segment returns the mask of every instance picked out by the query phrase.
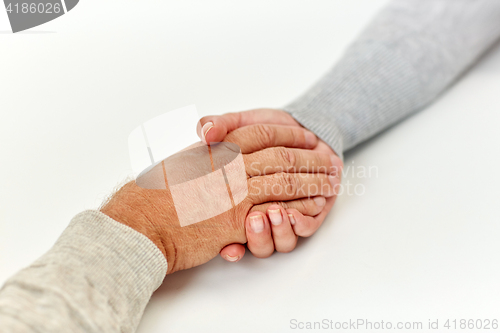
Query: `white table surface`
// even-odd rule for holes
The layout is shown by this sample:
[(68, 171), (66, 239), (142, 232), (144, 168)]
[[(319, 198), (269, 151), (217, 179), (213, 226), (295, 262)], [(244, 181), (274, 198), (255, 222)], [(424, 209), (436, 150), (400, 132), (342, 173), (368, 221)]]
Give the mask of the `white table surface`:
[[(83, 0), (69, 14), (25, 33), (10, 35), (5, 13), (0, 10), (0, 159), (0, 283), (48, 250), (74, 215), (85, 209), (96, 208), (105, 197), (130, 174), (127, 145), (128, 133), (143, 121), (183, 105), (196, 104), (201, 114), (221, 113), (264, 106), (280, 107), (304, 91), (341, 56), (342, 52), (385, 1), (172, 1)], [(421, 321), (426, 329), (429, 320), (464, 319), (500, 319), (500, 157), (500, 48), (495, 48), (438, 102), (345, 155), (345, 164), (355, 171), (372, 166), (371, 177), (347, 173), (343, 184), (351, 184), (351, 193), (344, 192), (317, 235), (301, 241), (294, 252), (260, 260), (248, 255), (240, 262), (232, 265), (218, 258), (203, 266), (169, 276), (148, 305), (138, 332), (292, 332), (290, 321), (342, 321), (365, 319), (375, 322)]]

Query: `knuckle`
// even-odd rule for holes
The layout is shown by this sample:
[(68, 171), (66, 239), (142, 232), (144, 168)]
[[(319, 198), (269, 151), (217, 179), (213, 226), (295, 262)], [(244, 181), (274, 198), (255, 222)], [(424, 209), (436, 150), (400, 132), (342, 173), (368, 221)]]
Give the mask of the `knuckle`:
[(298, 185), (298, 182), (296, 178), (293, 174), (287, 173), (281, 173), (280, 176), (281, 185), (284, 187), (288, 194), (289, 193), (295, 193), (297, 189)]
[(270, 206), (275, 205), (277, 205), (283, 207), (285, 209), (286, 209), (290, 206), (289, 205), (287, 202), (281, 201), (274, 201), (270, 203)]
[(306, 214), (310, 213), (311, 209), (311, 205), (306, 203), (304, 200), (299, 200), (298, 203), (298, 208), (297, 208), (302, 214)]
[(267, 125), (263, 124), (258, 124), (260, 125), (256, 125), (255, 129), (256, 133), (256, 138), (265, 146), (272, 146), (272, 145), (275, 140), (275, 134), (271, 127)]
[(294, 152), (291, 150), (287, 148), (283, 147), (276, 147), (275, 150), (276, 155), (278, 159), (279, 162), (280, 160), (282, 164), (287, 171), (291, 171), (291, 170), (295, 165), (296, 158)]

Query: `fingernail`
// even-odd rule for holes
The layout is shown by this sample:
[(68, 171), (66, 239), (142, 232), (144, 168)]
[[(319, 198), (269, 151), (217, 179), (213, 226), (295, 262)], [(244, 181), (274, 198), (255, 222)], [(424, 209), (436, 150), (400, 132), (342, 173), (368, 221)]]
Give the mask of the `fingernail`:
[(305, 136), (306, 146), (309, 147), (314, 147), (316, 142), (316, 137), (313, 133), (306, 131)]
[(260, 233), (263, 231), (264, 227), (264, 223), (263, 219), (261, 215), (255, 215), (250, 217), (250, 226), (254, 233)]
[(229, 262), (234, 262), (239, 260), (239, 256), (230, 256), (226, 254), (225, 256), (226, 260), (231, 261)]
[(296, 221), (293, 215), (294, 214), (288, 214), (289, 219), (291, 224), (294, 225), (296, 224)]
[(280, 225), (282, 222), (282, 217), (280, 209), (273, 209), (275, 210), (269, 209), (268, 212), (270, 220), (273, 225)]
[(317, 206), (322, 207), (326, 204), (326, 199), (323, 197), (317, 197), (313, 198), (313, 199)]
[(207, 143), (206, 140), (206, 136), (209, 131), (214, 127), (214, 124), (212, 122), (208, 122), (204, 124), (201, 131), (202, 139), (203, 142)]

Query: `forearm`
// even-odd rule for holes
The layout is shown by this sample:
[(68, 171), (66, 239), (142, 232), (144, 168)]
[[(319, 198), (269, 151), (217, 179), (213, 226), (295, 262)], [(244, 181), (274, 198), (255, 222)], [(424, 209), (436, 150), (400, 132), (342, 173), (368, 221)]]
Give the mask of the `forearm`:
[(30, 266), (9, 279), (0, 292), (0, 325), (2, 332), (36, 331), (41, 332), (134, 332), (153, 291), (159, 287), (167, 271), (167, 263), (163, 254), (146, 236), (120, 223), (97, 211), (86, 211), (76, 216), (51, 250)]
[(492, 0), (436, 0), (430, 1), (414, 0), (392, 1), (373, 21), (348, 49), (342, 59), (314, 86), (301, 97), (284, 108), (298, 121), (328, 143), (339, 155), (405, 117), (421, 109), (433, 100), (449, 86), (490, 47), (500, 37), (500, 1)]

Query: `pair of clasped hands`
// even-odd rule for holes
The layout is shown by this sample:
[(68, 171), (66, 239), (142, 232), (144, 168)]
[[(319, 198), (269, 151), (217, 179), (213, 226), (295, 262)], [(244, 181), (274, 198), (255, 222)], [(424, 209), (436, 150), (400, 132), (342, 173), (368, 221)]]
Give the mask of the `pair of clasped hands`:
[(144, 189), (131, 181), (120, 189), (101, 210), (106, 215), (142, 233), (154, 242), (168, 261), (168, 274), (205, 263), (219, 254), (228, 261), (235, 262), (241, 259), (245, 252), (245, 243), (254, 256), (261, 258), (269, 257), (274, 251), (289, 252), (295, 248), (298, 237), (307, 237), (315, 233), (334, 204), (338, 190), (343, 165), (341, 160), (328, 145), (298, 123), (285, 111), (270, 109), (258, 109), (236, 113), (230, 113), (220, 116), (207, 116), (200, 120), (197, 131), (203, 142), (228, 142), (238, 145), (242, 152), (247, 176), (248, 194), (244, 200), (228, 211), (209, 219), (191, 225), (180, 227), (170, 190)]

